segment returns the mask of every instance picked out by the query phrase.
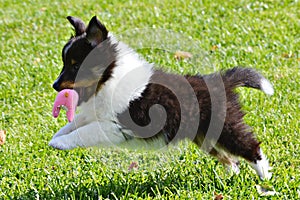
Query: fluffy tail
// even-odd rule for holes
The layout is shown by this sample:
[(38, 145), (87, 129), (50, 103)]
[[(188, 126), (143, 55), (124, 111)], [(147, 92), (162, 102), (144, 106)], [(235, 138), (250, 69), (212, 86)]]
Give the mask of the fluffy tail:
[(223, 79), (229, 86), (234, 88), (239, 87), (249, 87), (261, 90), (265, 93), (269, 95), (273, 95), (274, 91), (272, 84), (265, 78), (260, 74), (253, 69), (249, 68), (244, 68), (236, 67), (225, 71), (225, 72), (222, 76)]

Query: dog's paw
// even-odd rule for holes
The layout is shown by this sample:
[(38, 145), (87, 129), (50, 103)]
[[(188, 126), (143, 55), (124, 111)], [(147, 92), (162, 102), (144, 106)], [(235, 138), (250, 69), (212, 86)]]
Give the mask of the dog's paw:
[(260, 150), (260, 154), (261, 158), (260, 160), (256, 160), (256, 162), (251, 162), (250, 164), (255, 171), (256, 171), (259, 176), (261, 180), (267, 180), (271, 179), (272, 175), (271, 171), (270, 173), (270, 168), (268, 160), (264, 154), (263, 154), (262, 150)]
[(67, 140), (65, 140), (67, 139), (63, 137), (65, 136), (60, 136), (62, 137), (57, 137), (53, 138), (49, 143), (49, 147), (50, 146), (56, 149), (63, 150), (68, 150), (72, 149), (76, 147), (77, 146), (71, 143)]

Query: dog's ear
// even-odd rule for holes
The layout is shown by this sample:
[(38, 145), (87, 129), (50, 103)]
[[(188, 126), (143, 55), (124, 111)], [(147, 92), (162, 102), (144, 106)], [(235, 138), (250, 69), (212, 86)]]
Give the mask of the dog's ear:
[(88, 26), (86, 30), (86, 37), (90, 43), (94, 46), (98, 45), (99, 44), (106, 39), (107, 39), (108, 31), (104, 25), (98, 20), (96, 16), (94, 16), (90, 21)]
[(75, 17), (69, 16), (67, 18), (71, 24), (72, 24), (75, 29), (76, 36), (82, 35), (85, 32), (86, 28), (86, 27), (84, 23), (81, 19)]

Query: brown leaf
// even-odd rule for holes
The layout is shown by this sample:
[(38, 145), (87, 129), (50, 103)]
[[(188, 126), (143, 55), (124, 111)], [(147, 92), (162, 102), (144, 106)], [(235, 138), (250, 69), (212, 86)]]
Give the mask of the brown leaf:
[(0, 130), (0, 145), (3, 145), (5, 143), (6, 137), (6, 131), (4, 130)]
[(217, 194), (219, 193), (214, 192), (214, 200), (223, 200), (224, 198), (225, 197), (221, 194)]
[(295, 54), (293, 53), (283, 53), (282, 56), (284, 58), (291, 58), (295, 57)]
[(138, 163), (136, 162), (132, 162), (128, 168), (128, 170), (131, 170), (139, 168), (138, 167)]
[(174, 57), (174, 58), (178, 60), (187, 59), (192, 57), (192, 54), (189, 52), (180, 51), (176, 51)]
[(213, 45), (211, 48), (211, 51), (215, 51), (219, 48), (218, 47), (217, 45)]

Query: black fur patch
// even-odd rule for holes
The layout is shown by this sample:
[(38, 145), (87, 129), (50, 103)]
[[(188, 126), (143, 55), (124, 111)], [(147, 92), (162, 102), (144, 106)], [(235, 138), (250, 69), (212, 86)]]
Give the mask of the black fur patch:
[[(261, 159), (259, 153), (259, 143), (255, 138), (250, 129), (243, 121), (244, 114), (241, 109), (238, 99), (238, 95), (234, 92), (235, 87), (242, 85), (244, 81), (249, 82), (247, 78), (242, 80), (238, 73), (242, 74), (246, 73), (252, 77), (257, 77), (256, 81), (252, 78), (253, 83), (259, 82), (260, 78), (257, 73), (250, 69), (240, 68), (235, 68), (220, 75), (224, 83), (226, 98), (216, 97), (214, 101), (221, 101), (225, 98), (225, 102), (215, 102), (219, 105), (217, 115), (221, 116), (225, 113), (225, 120), (220, 137), (213, 135), (206, 135), (210, 124), (215, 122), (211, 122), (212, 109), (212, 99), (205, 80), (210, 79), (211, 83), (221, 74), (215, 74), (203, 76), (185, 76), (185, 78), (191, 85), (197, 97), (200, 111), (200, 121), (195, 138), (190, 138), (193, 134), (186, 132), (184, 136), (181, 136), (177, 139), (188, 138), (195, 142), (200, 147), (205, 136), (209, 137), (213, 140), (217, 140), (217, 145), (226, 151), (234, 155), (242, 157), (251, 162)], [(164, 86), (155, 84), (149, 84), (143, 93), (141, 98), (135, 100), (130, 103), (130, 107), (124, 112), (118, 115), (118, 119), (123, 126), (133, 131), (136, 137), (142, 138), (147, 140), (156, 138), (163, 134), (166, 143), (172, 142), (176, 135), (180, 125), (185, 125), (195, 124), (195, 109), (187, 98), (183, 105), (179, 105), (178, 100), (174, 93)], [(163, 106), (167, 114), (166, 124), (154, 134), (150, 130), (157, 130), (156, 123), (161, 123), (155, 119), (150, 119), (149, 113), (149, 109), (156, 104)], [(151, 79), (166, 79), (173, 83), (179, 89), (182, 84), (182, 76), (156, 71)], [(160, 108), (155, 108), (154, 112), (157, 112), (156, 117), (160, 118), (162, 112)], [(142, 133), (137, 126), (145, 127), (151, 123), (148, 131), (144, 129)], [(128, 112), (136, 125), (128, 123)], [(183, 96), (188, 95), (184, 87), (179, 94)], [(211, 154), (218, 155), (217, 150), (212, 148)], [(215, 94), (219, 94), (222, 92), (217, 90), (220, 86), (216, 85), (216, 90)], [(243, 84), (245, 86), (256, 87), (256, 85), (250, 84)], [(225, 107), (220, 106), (225, 104)], [(184, 113), (181, 112), (184, 108)]]

